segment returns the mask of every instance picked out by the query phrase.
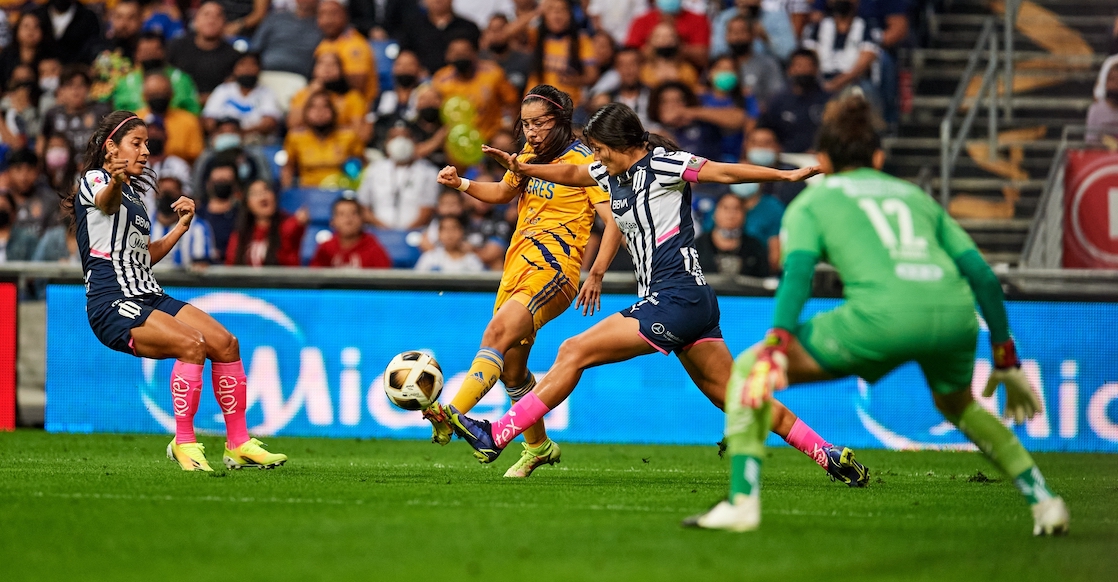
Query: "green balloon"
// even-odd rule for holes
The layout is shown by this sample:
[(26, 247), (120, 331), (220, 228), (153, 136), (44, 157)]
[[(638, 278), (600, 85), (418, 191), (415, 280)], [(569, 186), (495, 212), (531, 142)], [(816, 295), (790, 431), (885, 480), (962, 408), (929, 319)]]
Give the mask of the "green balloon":
[(443, 103), (441, 110), (441, 116), (444, 125), (453, 126), (463, 124), (472, 126), (476, 118), (476, 110), (470, 101), (460, 96), (452, 96)]
[(483, 159), (482, 144), (483, 140), (479, 131), (471, 125), (465, 124), (457, 124), (452, 127), (448, 135), (445, 145), (446, 153), (455, 161), (464, 165), (474, 165)]

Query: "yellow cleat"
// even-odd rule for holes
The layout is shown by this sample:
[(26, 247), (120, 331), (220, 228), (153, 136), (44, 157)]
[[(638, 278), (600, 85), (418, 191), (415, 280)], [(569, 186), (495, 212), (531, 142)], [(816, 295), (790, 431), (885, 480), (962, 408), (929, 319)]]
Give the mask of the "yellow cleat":
[(561, 457), (560, 447), (549, 438), (537, 448), (530, 447), (527, 443), (522, 443), (524, 449), (519, 460), (507, 470), (503, 477), (512, 478), (528, 478), (539, 466), (559, 464)]
[(288, 460), (287, 455), (265, 451), (263, 442), (253, 438), (235, 449), (231, 450), (226, 446), (223, 460), (226, 467), (233, 470), (247, 468), (271, 469), (283, 465)]
[(204, 446), (200, 443), (186, 443), (179, 445), (174, 439), (167, 445), (167, 457), (172, 460), (177, 462), (184, 471), (194, 471), (213, 472), (204, 455)]

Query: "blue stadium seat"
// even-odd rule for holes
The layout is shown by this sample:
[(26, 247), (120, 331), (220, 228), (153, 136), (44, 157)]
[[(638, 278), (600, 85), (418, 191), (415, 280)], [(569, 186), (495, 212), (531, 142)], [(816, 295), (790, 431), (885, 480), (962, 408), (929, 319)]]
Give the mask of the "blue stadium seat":
[[(394, 268), (409, 269), (413, 268), (421, 253), (418, 246), (419, 231), (414, 231), (383, 229), (371, 229), (370, 231), (379, 241), (392, 260)], [(413, 239), (410, 244), (408, 238)]]
[(264, 145), (260, 147), (263, 157), (268, 161), (268, 169), (273, 183), (279, 183), (281, 172), (281, 167), (276, 162), (276, 154), (283, 150), (282, 145)]
[(318, 246), (317, 237), (321, 231), (330, 232), (329, 225), (318, 223), (309, 223), (300, 246), (300, 257), (302, 265), (307, 265), (313, 257)]
[(342, 196), (343, 190), (325, 190), (314, 188), (293, 188), (281, 192), (279, 202), (280, 208), (289, 213), (294, 213), (304, 207), (308, 209), (311, 223), (329, 224), (333, 202)]
[(393, 40), (371, 40), (370, 46), (373, 53), (375, 64), (377, 71), (379, 87), (380, 91), (388, 90), (393, 88), (394, 82), (392, 74), (392, 67), (395, 59), (399, 52), (399, 46), (397, 42)]

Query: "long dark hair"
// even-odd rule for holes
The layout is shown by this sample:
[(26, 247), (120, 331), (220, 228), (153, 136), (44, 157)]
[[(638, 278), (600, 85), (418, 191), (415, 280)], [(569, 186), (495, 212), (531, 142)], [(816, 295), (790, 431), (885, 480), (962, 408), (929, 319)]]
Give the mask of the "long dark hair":
[[(278, 265), (277, 252), (281, 245), (281, 226), (287, 215), (279, 207), (277, 194), (268, 181), (259, 178), (249, 185), (249, 189), (258, 182), (264, 184), (275, 199), (275, 211), (270, 220), (267, 237), (267, 249), (262, 265), (269, 266)], [(238, 243), (234, 253), (234, 265), (249, 265), (247, 254), (253, 240), (256, 226), (256, 218), (249, 209), (248, 194), (239, 214), (237, 231), (238, 235)]]
[(831, 101), (824, 109), (823, 120), (818, 134), (816, 150), (826, 153), (829, 157), (836, 172), (851, 168), (872, 167), (874, 153), (881, 148), (881, 139), (875, 127), (878, 122), (869, 103), (861, 93), (853, 92), (845, 96)]
[(645, 130), (636, 112), (625, 104), (614, 102), (606, 105), (593, 114), (583, 130), (584, 141), (589, 145), (600, 144), (619, 151), (624, 151), (636, 148), (643, 148), (648, 152), (660, 147), (668, 151), (679, 151), (679, 146), (672, 139), (656, 134), (651, 134)]
[[(546, 107), (547, 114), (554, 117), (555, 123), (545, 139), (541, 147), (527, 163), (534, 164), (549, 164), (565, 152), (576, 139), (572, 126), (573, 100), (568, 94), (549, 85), (538, 85), (529, 91), (523, 100), (522, 104), (537, 103)], [(517, 142), (526, 140), (519, 118), (517, 124)], [(519, 189), (521, 193), (525, 192), (529, 180), (520, 180)]]
[[(568, 11), (569, 22), (566, 30), (556, 36), (566, 36), (568, 40), (568, 65), (570, 69), (580, 76), (583, 72), (583, 64), (580, 57), (581, 41), (581, 32), (576, 22), (573, 8), (570, 0), (562, 0)], [(545, 20), (541, 19), (537, 32), (537, 39), (534, 54), (535, 61), (533, 68), (536, 78), (542, 82), (544, 73), (544, 48), (549, 33)]]
[[(74, 219), (74, 201), (81, 182), (89, 171), (103, 169), (106, 160), (107, 150), (104, 143), (109, 139), (118, 146), (128, 133), (138, 127), (146, 127), (146, 123), (131, 111), (117, 110), (105, 116), (91, 136), (86, 148), (83, 165), (78, 182), (67, 191), (60, 192), (61, 200), (60, 205), (63, 216)], [(131, 176), (129, 184), (142, 202), (144, 193), (156, 190), (156, 174), (150, 167), (144, 166), (141, 176)]]

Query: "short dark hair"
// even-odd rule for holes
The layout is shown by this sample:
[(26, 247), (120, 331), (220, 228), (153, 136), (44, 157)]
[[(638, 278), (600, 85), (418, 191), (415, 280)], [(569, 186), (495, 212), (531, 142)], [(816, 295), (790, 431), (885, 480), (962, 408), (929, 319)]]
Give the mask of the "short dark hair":
[(813, 50), (805, 48), (799, 48), (789, 55), (788, 62), (790, 65), (792, 60), (798, 57), (808, 58), (818, 70), (820, 63), (817, 53)]
[(457, 224), (460, 229), (465, 230), (465, 223), (461, 216), (455, 215), (444, 215), (439, 217), (439, 227), (441, 228), (444, 223), (448, 222), (453, 222)]
[(88, 87), (93, 83), (87, 66), (80, 64), (72, 64), (64, 67), (60, 74), (60, 85), (68, 85), (76, 78), (81, 78)]
[(479, 50), (479, 41), (476, 36), (463, 31), (452, 34), (447, 40), (447, 47), (456, 41), (464, 41), (470, 44), (470, 45), (475, 51)]
[(359, 213), (360, 213), (362, 207), (360, 203), (356, 198), (349, 196), (343, 196), (338, 198), (332, 203), (331, 210), (331, 214), (335, 213), (340, 205), (345, 204), (351, 203), (356, 206)]
[(8, 153), (6, 162), (9, 168), (20, 165), (29, 165), (37, 167), (39, 164), (39, 157), (31, 148), (21, 148)]
[(257, 66), (260, 67), (262, 66), (261, 54), (256, 51), (248, 51), (243, 53), (237, 58), (235, 62), (238, 63), (246, 59), (250, 59), (254, 60)]
[(166, 46), (166, 41), (162, 33), (154, 30), (146, 30), (141, 32), (138, 38), (139, 41), (156, 41), (162, 46)]

